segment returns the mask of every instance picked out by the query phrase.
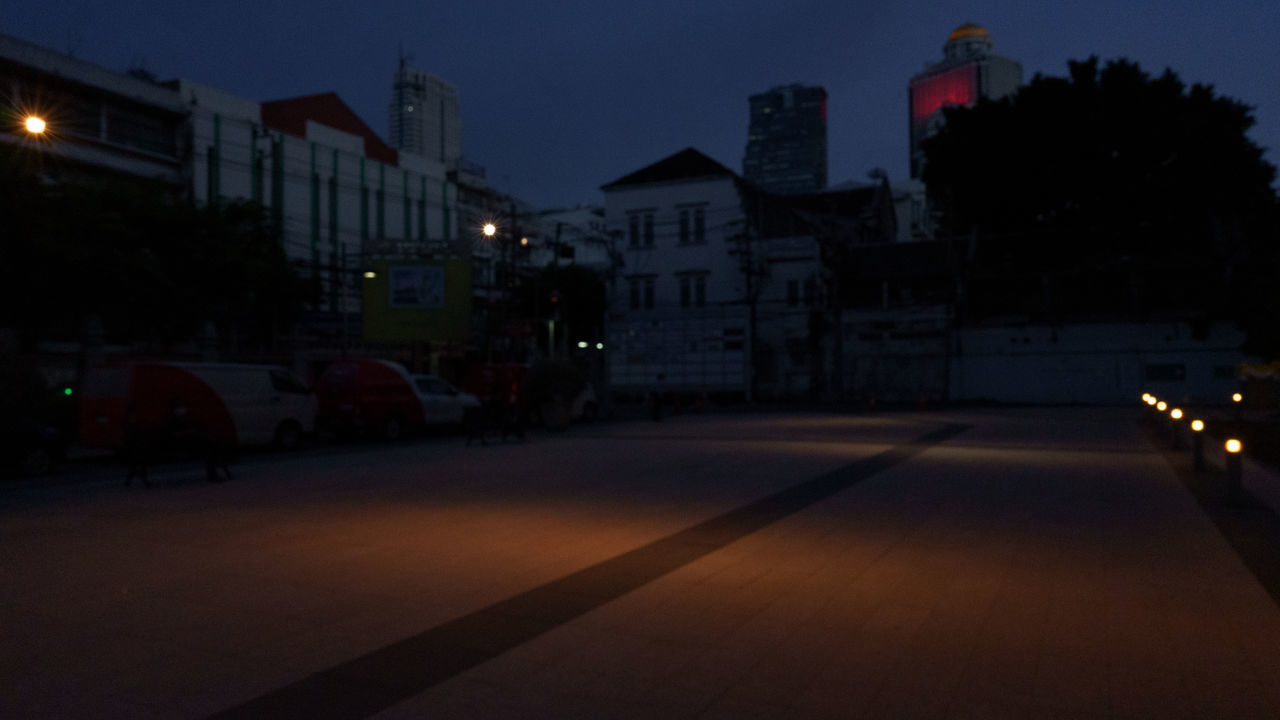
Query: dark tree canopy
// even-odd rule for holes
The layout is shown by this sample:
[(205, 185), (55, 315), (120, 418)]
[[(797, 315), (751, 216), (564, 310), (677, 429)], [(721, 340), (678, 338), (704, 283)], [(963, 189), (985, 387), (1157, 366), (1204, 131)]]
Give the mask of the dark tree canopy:
[(100, 319), (109, 342), (151, 342), (162, 348), (197, 336), (205, 322), (213, 322), (220, 337), (245, 349), (267, 348), (291, 323), (311, 290), (293, 271), (258, 207), (243, 202), (200, 208), (177, 196), (171, 186), (115, 176), (69, 176), (53, 181), (19, 164), (20, 157), (6, 156), (0, 166), (0, 216), (5, 218), (3, 257), (0, 268), (0, 327), (14, 328), (26, 347), (39, 340), (77, 339), (87, 317)]
[(1154, 78), (1126, 59), (1098, 63), (1097, 59), (1069, 63), (1069, 78), (1037, 76), (1011, 98), (947, 110), (943, 130), (924, 144), (927, 162), (923, 176), (947, 232), (977, 236), (976, 274), (1002, 278), (1003, 292), (976, 293), (974, 315), (1023, 314), (1059, 317), (1075, 314), (1135, 317), (1172, 311), (1212, 319), (1231, 317), (1248, 324), (1244, 314), (1266, 302), (1259, 280), (1276, 277), (1276, 171), (1246, 134), (1254, 122), (1250, 107), (1201, 85), (1186, 86), (1171, 69)]

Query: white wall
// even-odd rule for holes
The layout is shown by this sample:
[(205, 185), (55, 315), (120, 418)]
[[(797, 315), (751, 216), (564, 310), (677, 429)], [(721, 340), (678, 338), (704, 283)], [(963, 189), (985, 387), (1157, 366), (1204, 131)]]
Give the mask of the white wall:
[[(1120, 404), (1137, 402), (1144, 391), (1168, 398), (1206, 403), (1220, 403), (1233, 392), (1237, 384), (1232, 369), (1246, 359), (1239, 350), (1243, 337), (1237, 330), (1216, 326), (1205, 341), (1194, 339), (1186, 323), (1154, 323), (1146, 324), (1102, 324), (956, 330), (952, 341), (950, 367), (950, 396), (952, 400), (990, 400), (1015, 403)], [(1150, 373), (1182, 366), (1184, 380), (1154, 379)]]
[[(627, 277), (635, 275), (656, 275), (655, 309), (679, 307), (680, 297), (677, 273), (700, 270), (708, 273), (706, 303), (710, 305), (741, 300), (743, 292), (742, 277), (735, 258), (730, 253), (731, 247), (730, 237), (741, 231), (742, 215), (739, 198), (733, 178), (716, 178), (660, 183), (614, 189), (606, 192), (606, 224), (610, 232), (618, 232), (617, 249), (622, 253), (624, 266), (620, 268), (615, 307), (621, 310), (628, 310)], [(679, 206), (705, 203), (706, 244), (679, 246)], [(653, 248), (629, 248), (628, 212), (651, 209), (654, 214), (655, 239)]]

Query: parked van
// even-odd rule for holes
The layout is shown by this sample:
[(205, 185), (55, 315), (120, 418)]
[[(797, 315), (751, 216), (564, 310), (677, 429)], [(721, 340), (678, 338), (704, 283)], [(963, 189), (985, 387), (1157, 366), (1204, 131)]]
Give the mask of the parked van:
[(276, 445), (287, 450), (296, 447), (304, 434), (314, 430), (317, 400), (301, 379), (284, 367), (266, 365), (164, 362), (133, 362), (92, 369), (82, 379), (80, 397), (80, 443), (90, 448), (123, 449), (127, 420), (146, 430), (163, 429), (177, 406), (181, 406), (189, 416), (213, 440), (227, 447)]
[(394, 440), (408, 433), (423, 431), (428, 425), (453, 425), (461, 423), (465, 412), (480, 405), (474, 396), (459, 391), (441, 378), (428, 375), (411, 376), (404, 366), (395, 362), (370, 358), (353, 358), (336, 361), (323, 371), (316, 384), (318, 404), (317, 422), (321, 432), (339, 435), (375, 435)]

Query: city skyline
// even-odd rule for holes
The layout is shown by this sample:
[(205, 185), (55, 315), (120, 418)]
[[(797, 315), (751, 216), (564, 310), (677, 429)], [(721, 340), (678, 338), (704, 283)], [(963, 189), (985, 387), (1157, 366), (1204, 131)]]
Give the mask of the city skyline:
[(235, 13), (210, 8), (188, 9), (152, 2), (83, 3), (73, 0), (54, 10), (11, 13), (5, 33), (119, 71), (141, 66), (162, 79), (181, 77), (260, 102), (334, 91), (379, 134), (388, 127), (387, 104), (401, 47), (413, 65), (458, 87), (467, 159), (487, 167), (490, 184), (544, 208), (600, 201), (599, 184), (691, 145), (729, 167), (739, 167), (746, 141), (748, 97), (761, 89), (795, 82), (826, 87), (829, 99), (829, 183), (863, 180), (872, 168), (885, 168), (892, 182), (907, 179), (907, 81), (939, 56), (949, 32), (969, 21), (987, 27), (999, 53), (1023, 63), (1025, 81), (1037, 74), (1066, 75), (1068, 59), (1128, 57), (1154, 75), (1170, 67), (1187, 83), (1212, 84), (1215, 91), (1253, 106), (1258, 124), (1250, 134), (1274, 164), (1280, 149), (1280, 93), (1266, 69), (1280, 64), (1280, 18), (1262, 3), (1237, 0), (1206, 9), (1198, 3), (1145, 2), (1118, 8), (1101, 2), (1063, 8), (1029, 10), (1013, 3), (986, 2), (959, 9), (921, 2), (890, 9), (854, 8), (817, 1), (785, 9), (761, 2), (686, 7), (678, 2), (626, 9), (579, 3), (552, 12), (495, 2), (427, 10), (393, 2), (361, 10), (335, 4), (254, 6)]

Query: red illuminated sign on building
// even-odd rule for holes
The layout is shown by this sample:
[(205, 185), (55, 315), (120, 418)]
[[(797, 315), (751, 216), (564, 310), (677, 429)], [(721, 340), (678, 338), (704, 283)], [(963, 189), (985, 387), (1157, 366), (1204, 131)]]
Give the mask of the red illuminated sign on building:
[(950, 70), (913, 84), (911, 88), (911, 111), (913, 124), (922, 124), (935, 112), (946, 105), (968, 106), (976, 102), (977, 98), (976, 76), (977, 66), (967, 65)]

